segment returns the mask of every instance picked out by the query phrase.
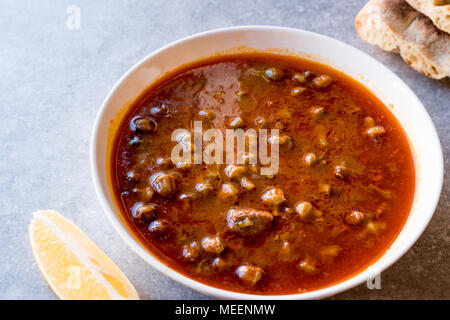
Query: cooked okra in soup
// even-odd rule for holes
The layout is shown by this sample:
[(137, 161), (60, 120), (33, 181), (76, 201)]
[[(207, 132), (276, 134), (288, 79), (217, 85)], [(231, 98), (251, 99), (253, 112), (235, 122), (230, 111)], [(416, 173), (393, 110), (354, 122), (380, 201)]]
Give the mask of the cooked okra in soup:
[[(266, 54), (245, 54), (212, 58), (195, 62), (172, 72), (149, 86), (131, 105), (120, 121), (111, 149), (111, 184), (117, 205), (130, 230), (148, 249), (152, 255), (174, 270), (194, 280), (222, 289), (245, 293), (269, 295), (302, 293), (334, 285), (361, 272), (382, 256), (398, 235), (407, 219), (413, 202), (415, 186), (415, 170), (412, 150), (406, 134), (387, 106), (362, 85), (346, 75), (327, 66), (298, 58)], [(227, 142), (227, 132), (251, 132), (256, 133), (257, 148), (251, 148), (249, 135), (244, 136), (243, 149), (236, 137)], [(203, 156), (210, 150), (214, 161), (193, 161), (196, 152)], [(207, 131), (219, 133), (205, 142)], [(193, 138), (197, 134), (203, 139), (199, 145)], [(174, 157), (174, 150), (179, 150), (184, 157)], [(267, 174), (268, 167), (277, 169)], [(263, 144), (267, 154), (260, 151)]]

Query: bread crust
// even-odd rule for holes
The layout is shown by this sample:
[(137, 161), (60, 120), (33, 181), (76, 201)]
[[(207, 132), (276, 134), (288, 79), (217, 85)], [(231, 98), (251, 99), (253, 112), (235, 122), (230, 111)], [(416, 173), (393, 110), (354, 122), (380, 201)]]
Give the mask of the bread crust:
[[(407, 3), (415, 9), (423, 14), (429, 18), (434, 24), (438, 28), (447, 33), (450, 33), (450, 4), (446, 4), (436, 5), (435, 2), (434, 0), (406, 0)], [(437, 1), (436, 3), (447, 3), (444, 1)]]
[(450, 35), (435, 27), (431, 20), (410, 6), (403, 0), (370, 0), (363, 8), (356, 17), (355, 22), (356, 29), (360, 37), (367, 42), (380, 46), (382, 49), (400, 53), (405, 62), (418, 71), (429, 77), (440, 79), (450, 76)]

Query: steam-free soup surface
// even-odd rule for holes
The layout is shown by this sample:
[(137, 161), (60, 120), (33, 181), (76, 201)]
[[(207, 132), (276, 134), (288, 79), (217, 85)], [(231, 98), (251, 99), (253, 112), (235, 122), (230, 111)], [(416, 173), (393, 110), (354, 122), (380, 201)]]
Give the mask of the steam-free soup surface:
[[(412, 153), (405, 133), (387, 108), (362, 85), (331, 68), (301, 59), (256, 54), (252, 55), (226, 56), (197, 62), (173, 73), (144, 92), (130, 108), (116, 135), (112, 157), (112, 184), (118, 205), (132, 230), (154, 255), (172, 268), (191, 278), (222, 289), (257, 294), (278, 294), (299, 293), (321, 288), (340, 282), (363, 270), (381, 256), (395, 239), (407, 218), (413, 200), (415, 177)], [(192, 135), (194, 120), (202, 120), (203, 130), (218, 128), (224, 135), (227, 128), (279, 129), (279, 138), (267, 143), (279, 143), (279, 172), (271, 176), (261, 175), (260, 164), (191, 164), (171, 161), (172, 148), (179, 142), (170, 140), (174, 129), (185, 128)], [(186, 134), (183, 141), (189, 143), (191, 138)], [(248, 159), (248, 152), (239, 156)]]

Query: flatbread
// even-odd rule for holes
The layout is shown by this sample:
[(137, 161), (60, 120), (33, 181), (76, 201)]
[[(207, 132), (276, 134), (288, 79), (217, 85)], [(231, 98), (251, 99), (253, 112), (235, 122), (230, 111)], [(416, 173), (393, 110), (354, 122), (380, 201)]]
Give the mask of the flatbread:
[(436, 27), (450, 34), (450, 0), (406, 0), (407, 3), (415, 9), (430, 18)]
[(384, 50), (392, 51), (400, 53), (405, 62), (413, 68), (429, 77), (440, 79), (450, 76), (450, 35), (435, 27), (431, 20), (424, 15), (414, 9), (403, 0), (370, 0), (359, 13), (355, 20), (356, 29), (360, 37), (367, 42), (380, 46)]

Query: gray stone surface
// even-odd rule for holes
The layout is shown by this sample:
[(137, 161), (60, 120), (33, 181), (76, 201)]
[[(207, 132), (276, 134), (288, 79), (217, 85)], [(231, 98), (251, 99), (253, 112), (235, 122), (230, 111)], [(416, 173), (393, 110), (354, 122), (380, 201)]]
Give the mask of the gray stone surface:
[[(31, 211), (46, 208), (57, 209), (75, 222), (109, 255), (130, 278), (144, 299), (197, 299), (206, 297), (167, 278), (145, 263), (126, 246), (106, 220), (95, 194), (91, 180), (89, 164), (89, 139), (95, 116), (103, 99), (119, 77), (141, 58), (163, 45), (190, 34), (225, 26), (256, 24), (288, 26), (313, 31), (337, 38), (366, 52), (386, 65), (403, 79), (416, 93), (431, 114), (440, 136), (444, 152), (446, 171), (449, 167), (450, 151), (450, 81), (437, 81), (426, 78), (409, 68), (397, 55), (384, 52), (361, 41), (354, 30), (353, 19), (365, 0), (328, 1), (324, 0), (308, 1), (271, 0), (267, 1), (168, 1), (158, 0), (148, 1), (64, 0), (60, 1), (30, 0), (1, 0), (0, 5), (0, 243), (0, 299), (55, 299), (54, 295), (46, 284), (33, 259), (29, 244), (27, 230)], [(382, 275), (382, 290), (370, 290), (364, 285), (335, 296), (339, 299), (450, 299), (449, 225), (450, 219), (450, 177), (446, 176), (443, 192), (436, 214), (420, 240), (405, 256)], [(77, 5), (81, 10), (81, 27), (78, 31), (67, 28), (67, 7)]]

